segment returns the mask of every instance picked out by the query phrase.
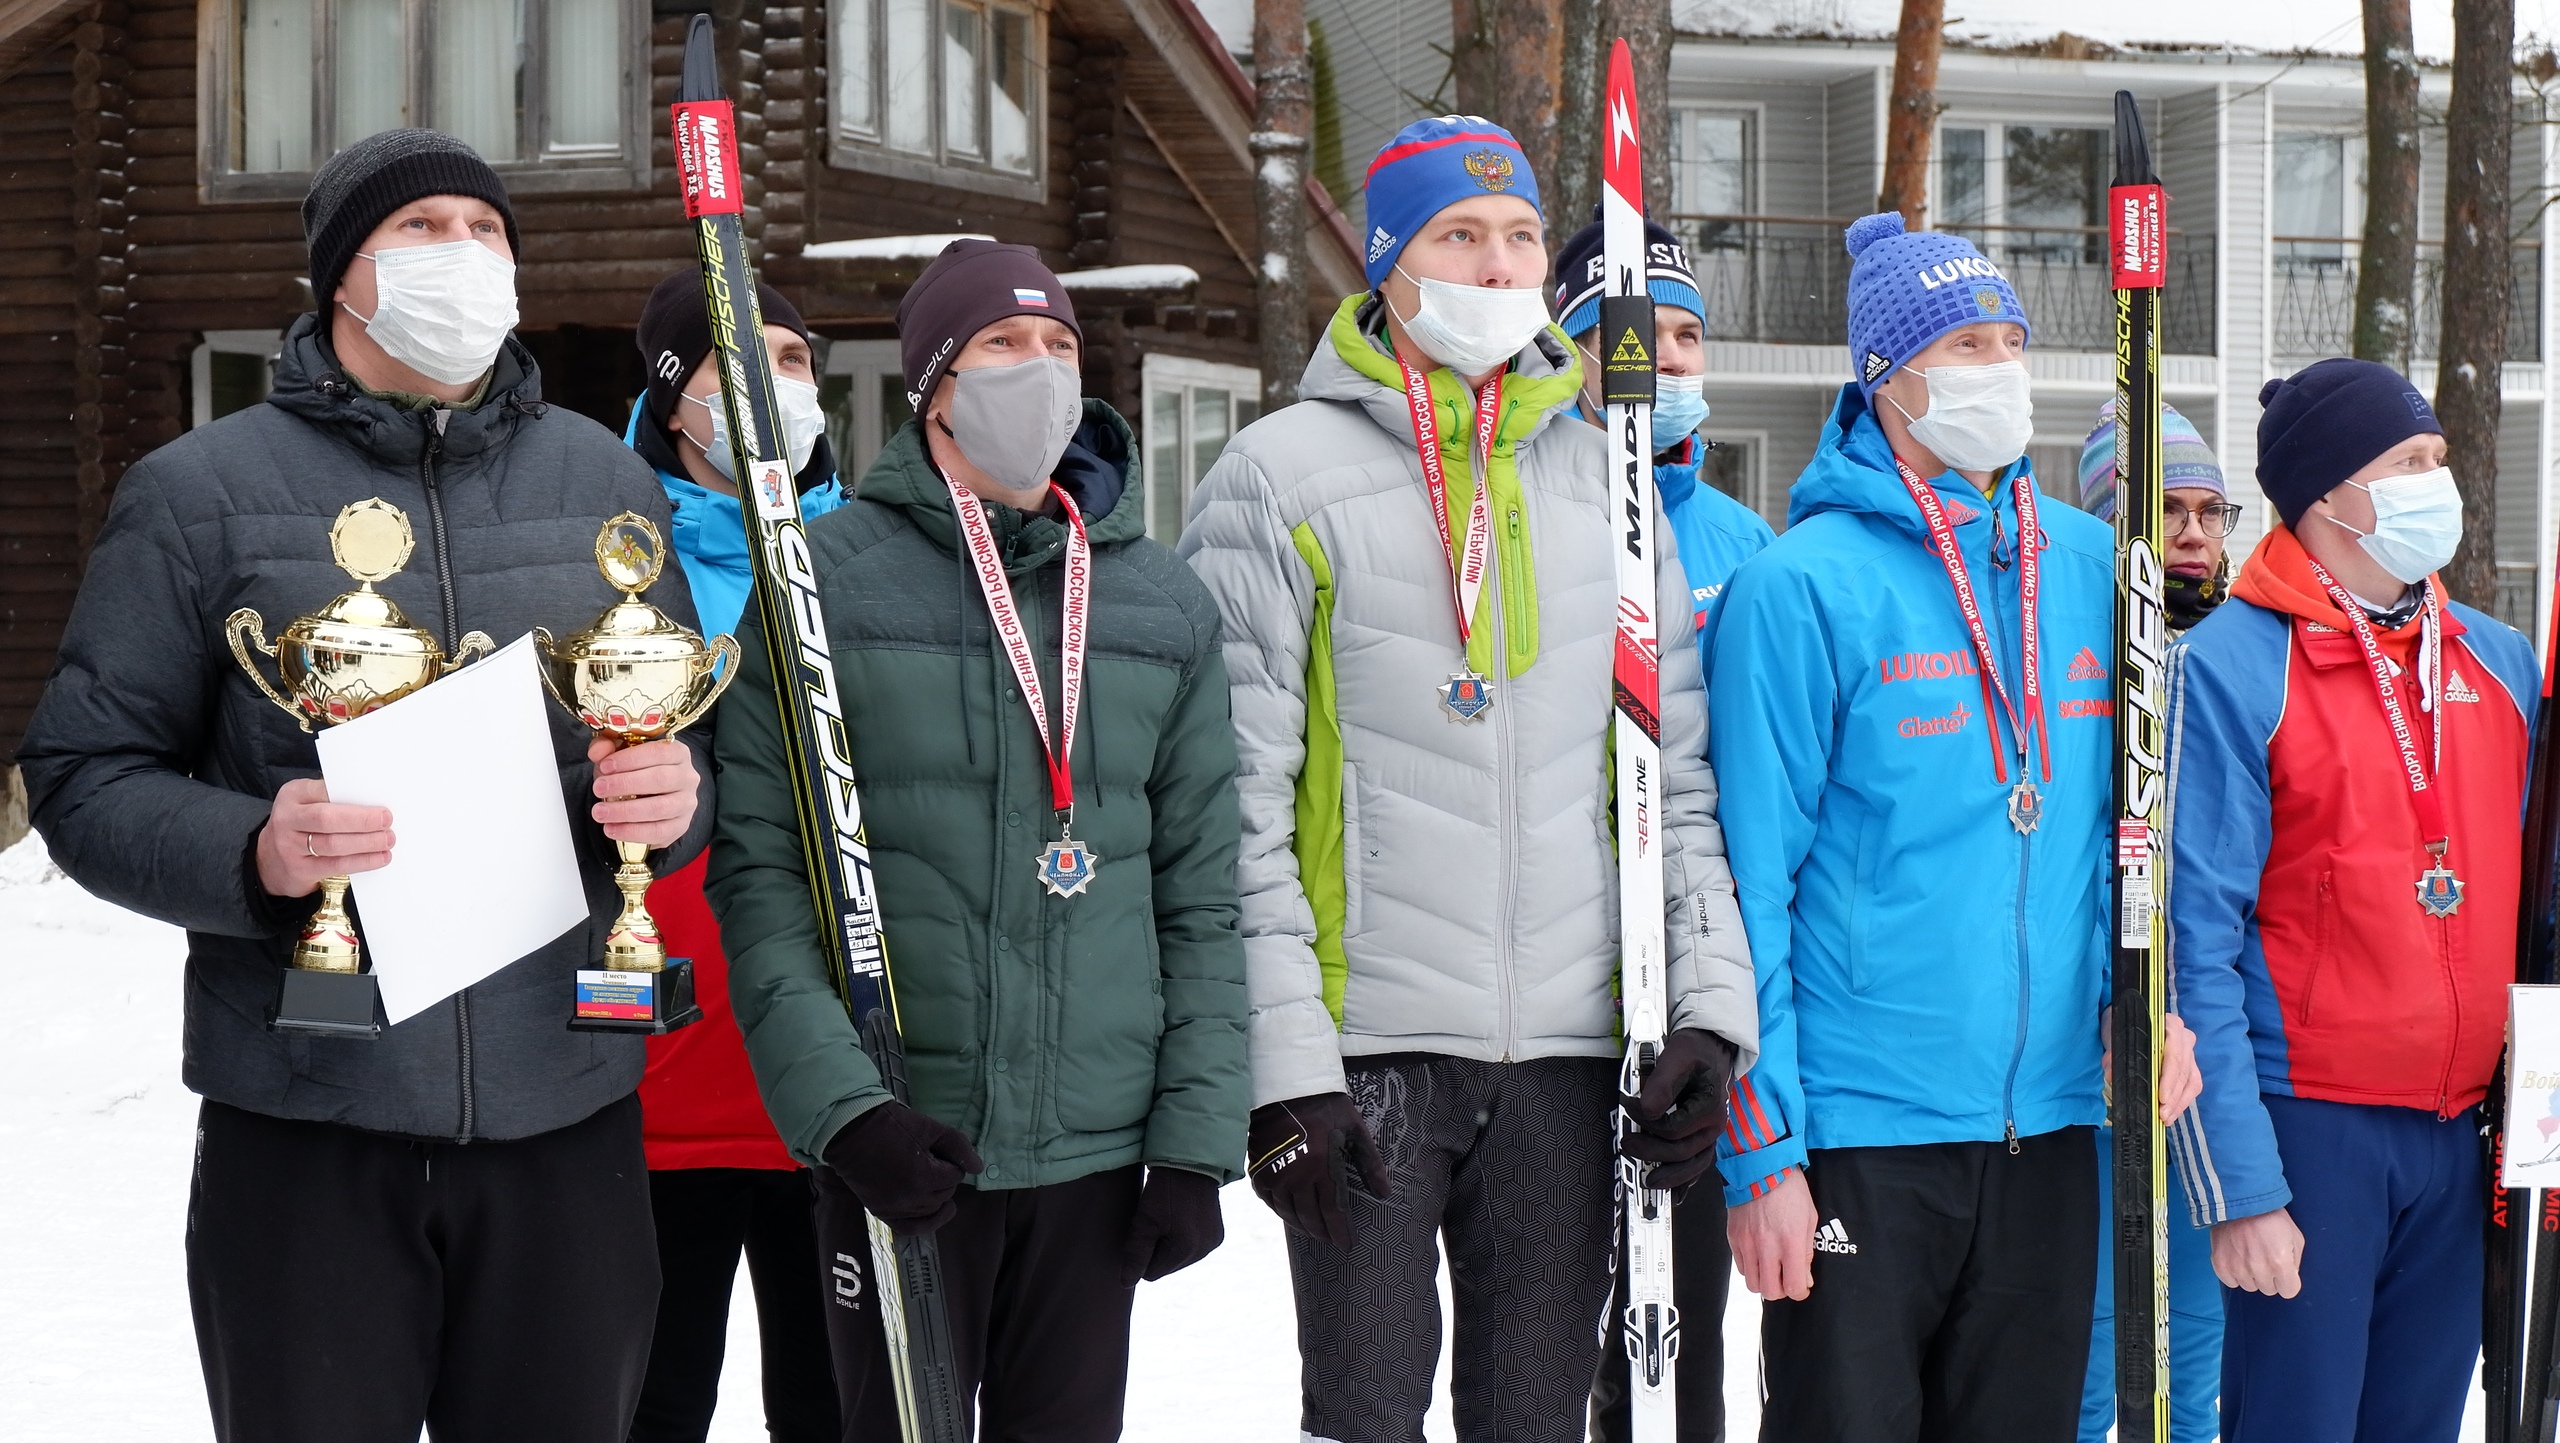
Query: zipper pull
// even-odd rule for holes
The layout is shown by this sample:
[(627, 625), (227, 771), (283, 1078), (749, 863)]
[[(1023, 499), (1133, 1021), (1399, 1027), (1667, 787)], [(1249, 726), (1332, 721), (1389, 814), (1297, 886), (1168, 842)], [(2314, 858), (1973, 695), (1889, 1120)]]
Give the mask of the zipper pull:
[(2015, 1126), (2014, 1119), (2007, 1121), (2004, 1128), (2006, 1138), (2008, 1155), (2017, 1156), (2021, 1151)]
[(1521, 520), (1520, 513), (1516, 508), (1508, 511), (1510, 538), (1515, 541), (1520, 540), (1521, 530)]

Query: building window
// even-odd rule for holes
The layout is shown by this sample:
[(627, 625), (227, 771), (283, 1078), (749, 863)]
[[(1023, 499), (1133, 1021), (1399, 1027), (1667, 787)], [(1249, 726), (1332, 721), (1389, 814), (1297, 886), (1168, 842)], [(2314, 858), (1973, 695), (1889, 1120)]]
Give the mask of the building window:
[(831, 6), (830, 67), (833, 78), (831, 157), (838, 166), (1041, 200), (1046, 17), (1027, 5), (990, 0), (835, 0)]
[(642, 188), (649, 182), (645, 0), (213, 0), (200, 139), (206, 190), (213, 199), (298, 199), (316, 165), (347, 145), (388, 128), (419, 126), (441, 130), (470, 144), (520, 191)]
[(1699, 479), (1759, 514), (1778, 530), (1785, 527), (1785, 496), (1783, 488), (1774, 499), (1766, 494), (1760, 464), (1765, 447), (1765, 435), (1757, 432), (1721, 432), (1702, 429)]
[(1682, 109), (1674, 111), (1671, 129), (1671, 159), (1674, 181), (1674, 210), (1683, 215), (1740, 216), (1754, 213), (1757, 152), (1757, 114), (1748, 110)]
[(200, 426), (261, 403), (271, 391), (282, 332), (274, 330), (207, 331), (192, 355), (190, 375), (190, 426)]
[(2005, 256), (2067, 262), (2077, 259), (2104, 260), (2100, 230), (2113, 155), (2109, 131), (2084, 127), (1955, 124), (1939, 130), (1937, 223)]
[(820, 400), (828, 421), (829, 444), (848, 496), (889, 440), (914, 415), (905, 398), (899, 342), (889, 340), (833, 341), (825, 345)]
[(2275, 139), (2273, 232), (2280, 266), (2309, 264), (2335, 267), (2347, 258), (2346, 240), (2360, 233), (2362, 222), (2361, 170), (2363, 162), (2361, 137), (2337, 134), (2279, 132)]
[(1220, 456), (1232, 435), (1259, 416), (1261, 380), (1253, 369), (1155, 353), (1144, 357), (1142, 374), (1144, 475), (1148, 498), (1148, 535), (1170, 546), (1180, 537), (1192, 491)]

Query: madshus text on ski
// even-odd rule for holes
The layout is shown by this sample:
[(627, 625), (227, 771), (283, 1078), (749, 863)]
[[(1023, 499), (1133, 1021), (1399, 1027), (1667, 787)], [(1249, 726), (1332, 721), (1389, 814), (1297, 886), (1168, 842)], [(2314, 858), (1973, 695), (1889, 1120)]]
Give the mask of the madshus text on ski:
[[(1242, 1178), (1285, 1222), (1298, 1351), (1231, 1362), (1299, 1377), (1299, 1417), (1200, 1419), (1200, 1436), (1399, 1443), (1418, 1437), (1446, 1336), (1456, 1437), (1509, 1443), (1720, 1438), (1727, 1365), (1760, 1379), (1766, 1440), (2102, 1439), (2137, 1407), (2163, 1439), (2453, 1440), (2483, 1337), (2483, 1116), (2517, 964), (2528, 746), (2542, 684), (2526, 638), (2444, 593), (2464, 504), (2426, 398), (2388, 366), (2326, 359), (2262, 390), (2256, 481), (2278, 521), (2236, 561), (2237, 489), (2128, 344), (2120, 401), (2043, 424), (2086, 434), (2076, 477), (2033, 474), (2032, 314), (1970, 241), (1876, 213), (1847, 226), (1846, 374), (1778, 531), (1714, 483), (1704, 387), (1714, 325), (1681, 242), (1642, 212), (1635, 158), (1609, 155), (1603, 219), (1548, 215), (1514, 136), (1466, 114), (1409, 124), (1366, 170), (1365, 290), (1340, 298), (1286, 406), (1228, 439), (1171, 547), (1148, 538), (1140, 436), (1081, 382), (1086, 336), (1069, 289), (1032, 246), (955, 240), (897, 304), (905, 421), (858, 478), (837, 475), (809, 325), (747, 262), (736, 159), (705, 31), (677, 111), (699, 259), (656, 286), (636, 330), (645, 383), (620, 437), (554, 404), (517, 327), (520, 230), (502, 177), (449, 135), (388, 130), (322, 164), (301, 207), (317, 308), (284, 333), (269, 396), (150, 453), (119, 484), (19, 760), (50, 856), (93, 894), (187, 929), (185, 1080), (204, 1099), (187, 1224), (188, 1287), (217, 1439), (699, 1440), (710, 1419), (735, 1259), (755, 1275), (767, 1422), (777, 1440), (1110, 1439), (1120, 1433), (1135, 1293), (1221, 1245), (1221, 1188)], [(740, 642), (725, 695), (699, 726), (630, 744), (558, 715), (552, 743), (591, 919), (398, 1024), (297, 1029), (277, 998), (319, 894), (398, 855), (400, 817), (330, 798), (315, 739), (210, 639), (232, 612), (348, 618), (348, 515), (402, 517), (401, 562), (363, 586), (432, 640), (572, 633), (623, 603), (606, 537), (661, 536), (674, 558), (647, 598), (679, 631)], [(657, 941), (689, 961), (698, 1023), (567, 1026), (616, 916), (616, 843), (645, 855)], [(1726, 1358), (1721, 1321), (1732, 1273), (1764, 1300), (1759, 1357)], [(2128, 617), (2157, 618), (2158, 689), (2127, 702)], [(2119, 813), (2129, 747), (2161, 776), (2157, 823)], [(2110, 1093), (2111, 1038), (2144, 1049)]]

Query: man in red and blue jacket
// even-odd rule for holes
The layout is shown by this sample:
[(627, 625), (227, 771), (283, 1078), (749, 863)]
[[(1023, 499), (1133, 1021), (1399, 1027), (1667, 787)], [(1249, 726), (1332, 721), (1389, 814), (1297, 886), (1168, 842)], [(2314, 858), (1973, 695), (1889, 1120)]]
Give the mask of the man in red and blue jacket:
[(2503, 1046), (2504, 990), (2513, 973), (2528, 729), (2539, 690), (2532, 649), (2515, 630), (2444, 597), (2434, 573), (2460, 540), (2461, 500), (2444, 465), (2444, 438), (2423, 396), (2395, 371), (2366, 361), (2326, 360), (2261, 392), (2259, 481), (2285, 522), (2257, 546), (2224, 603), (2172, 655), (2171, 911), (2177, 1009), (2194, 1030), (2206, 1084), (2198, 1108), (2171, 1129), (2173, 1159), (2227, 1289), (2222, 1414), (2225, 1440), (2455, 1439), (2480, 1340), (2483, 1188), (2476, 1115)]

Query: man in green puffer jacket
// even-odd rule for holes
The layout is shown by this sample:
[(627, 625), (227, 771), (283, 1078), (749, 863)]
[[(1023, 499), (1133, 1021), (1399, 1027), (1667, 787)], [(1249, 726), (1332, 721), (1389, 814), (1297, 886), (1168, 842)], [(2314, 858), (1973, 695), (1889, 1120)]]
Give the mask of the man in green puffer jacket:
[(1119, 1435), (1134, 1284), (1186, 1267), (1222, 1240), (1217, 1187), (1240, 1174), (1249, 1099), (1243, 948), (1237, 931), (1235, 752), (1216, 603), (1170, 550), (1146, 539), (1131, 430), (1107, 405), (1078, 398), (1079, 333), (1067, 294), (1030, 248), (961, 240), (926, 269), (899, 309), (906, 384), (921, 419), (898, 431), (846, 507), (817, 521), (810, 536), (876, 873), (914, 1104), (892, 1102), (827, 976), (760, 637), (741, 635), (748, 661), (719, 721), (720, 809), (708, 884), (730, 962), (731, 999), (766, 1104), (789, 1150), (818, 1169), (820, 1249), (832, 1257), (831, 1349), (851, 1437), (898, 1437), (863, 1210), (904, 1232), (938, 1229), (963, 1395), (984, 1412), (982, 1436), (1106, 1440)]

